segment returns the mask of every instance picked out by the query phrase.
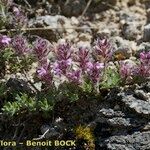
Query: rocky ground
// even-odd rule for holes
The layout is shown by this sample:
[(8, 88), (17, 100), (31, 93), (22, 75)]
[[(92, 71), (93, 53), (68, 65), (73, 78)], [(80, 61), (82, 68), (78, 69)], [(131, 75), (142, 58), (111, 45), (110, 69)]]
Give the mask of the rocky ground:
[[(49, 1), (38, 2), (34, 5), (36, 1), (30, 1), (24, 5), (27, 5), (27, 11), (29, 19), (28, 26), (30, 28), (34, 28), (34, 30), (29, 32), (46, 38), (52, 42), (56, 41), (61, 38), (68, 40), (79, 45), (90, 47), (90, 43), (97, 37), (108, 37), (113, 43), (116, 53), (122, 53), (127, 58), (132, 60), (137, 53), (142, 50), (150, 50), (150, 2), (147, 0), (110, 0), (99, 2), (93, 1), (83, 16), (81, 14), (83, 13), (88, 1), (84, 0), (67, 0), (62, 3), (62, 1), (49, 0)], [(51, 132), (47, 133), (47, 138), (53, 138), (53, 136), (61, 134), (61, 131), (69, 125), (72, 125), (85, 123), (94, 128), (94, 134), (96, 138), (95, 143), (95, 150), (150, 150), (150, 82), (140, 85), (134, 85), (123, 88), (115, 88), (105, 92), (99, 100), (95, 101), (89, 101), (87, 102), (81, 101), (68, 107), (63, 111), (63, 106), (68, 102), (64, 102), (55, 108), (59, 111), (54, 116), (63, 119), (58, 122), (57, 121), (52, 125), (48, 120), (46, 124), (38, 127), (41, 128), (40, 134), (44, 134), (45, 128), (49, 128)], [(76, 150), (82, 149), (80, 146)]]

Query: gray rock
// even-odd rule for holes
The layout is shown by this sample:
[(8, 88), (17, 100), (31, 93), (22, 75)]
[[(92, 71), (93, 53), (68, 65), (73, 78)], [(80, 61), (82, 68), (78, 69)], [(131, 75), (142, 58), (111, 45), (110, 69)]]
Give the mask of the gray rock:
[(119, 95), (123, 96), (122, 97), (121, 101), (125, 103), (123, 104), (127, 105), (125, 106), (128, 107), (137, 113), (142, 115), (145, 116), (149, 116), (150, 114), (150, 101), (144, 101), (140, 99), (138, 99), (134, 97), (132, 96), (134, 95), (127, 95), (123, 93)]
[(104, 108), (100, 110), (99, 113), (100, 114), (108, 118), (117, 117), (122, 117), (125, 115), (120, 111), (113, 111), (115, 110), (108, 108), (110, 109), (106, 109)]
[(150, 42), (150, 24), (149, 24), (144, 27), (144, 31), (143, 40), (146, 42)]
[(150, 99), (150, 98), (149, 94), (146, 93), (142, 90), (135, 90), (135, 95), (136, 97), (141, 99), (142, 100), (149, 101)]
[(140, 36), (139, 36), (141, 32), (139, 24), (135, 22), (131, 23), (128, 23), (123, 25), (122, 32), (124, 36), (127, 40), (138, 40)]
[(138, 52), (144, 51), (142, 50), (146, 51), (144, 50), (150, 50), (150, 43), (148, 42), (143, 42), (138, 46), (138, 50), (137, 48)]
[(146, 132), (136, 132), (131, 135), (122, 135), (114, 136), (110, 137), (107, 141), (106, 139), (107, 147), (111, 150), (146, 150), (150, 149), (150, 131)]
[(62, 14), (69, 17), (73, 16), (77, 16), (81, 15), (86, 5), (86, 4), (85, 0), (67, 0), (64, 2), (65, 1), (60, 1), (59, 3), (61, 8)]
[(109, 124), (115, 127), (127, 127), (131, 126), (130, 121), (131, 120), (120, 117), (115, 117), (117, 118), (108, 119), (107, 123), (108, 121), (108, 125)]
[(122, 55), (126, 58), (129, 58), (131, 55), (136, 49), (136, 43), (132, 41), (126, 40), (118, 36), (110, 38), (111, 44), (112, 42), (114, 49), (115, 47), (115, 54), (119, 53), (124, 54)]
[(6, 84), (9, 89), (14, 92), (29, 93), (33, 93), (33, 90), (26, 80), (13, 78), (10, 78), (7, 82)]

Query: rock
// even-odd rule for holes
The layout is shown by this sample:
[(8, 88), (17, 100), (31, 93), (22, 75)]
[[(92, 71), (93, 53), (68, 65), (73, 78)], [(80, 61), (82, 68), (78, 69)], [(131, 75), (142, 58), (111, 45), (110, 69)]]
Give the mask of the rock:
[(147, 11), (147, 23), (150, 23), (150, 8), (148, 9), (147, 9), (146, 13)]
[(143, 127), (142, 131), (150, 131), (150, 121), (148, 124)]
[(148, 92), (150, 92), (150, 82), (147, 82), (143, 87), (143, 89), (147, 91)]
[(124, 104), (132, 110), (136, 112), (136, 113), (146, 117), (149, 116), (150, 116), (150, 101), (144, 101), (140, 99), (135, 98), (133, 95), (127, 95), (124, 93), (118, 95), (121, 95), (122, 97), (121, 101), (125, 103)]
[(118, 18), (119, 16), (120, 25), (124, 37), (129, 40), (139, 40), (142, 36), (143, 30), (143, 26), (144, 26), (146, 22), (146, 18), (144, 14), (145, 14), (145, 11), (141, 8), (136, 6), (132, 6), (134, 7), (130, 7), (132, 8), (128, 10), (129, 9), (123, 9), (117, 13)]
[(30, 86), (26, 80), (14, 78), (10, 78), (7, 82), (6, 84), (8, 88), (11, 88), (9, 89), (13, 91), (11, 92), (29, 93), (31, 93), (29, 94), (33, 93), (33, 90)]
[(123, 19), (125, 23), (128, 23), (139, 22), (139, 24), (142, 24), (143, 20), (145, 21), (145, 16), (140, 13), (135, 13), (134, 11), (130, 11), (127, 9), (122, 9), (121, 11), (117, 12), (117, 16), (119, 17), (120, 21), (123, 21)]
[(59, 15), (52, 16), (50, 15), (47, 15), (43, 16), (37, 16), (36, 19), (31, 19), (29, 23), (29, 27), (36, 26), (38, 24), (42, 24), (43, 26), (43, 23), (46, 27), (55, 28), (53, 29), (69, 27), (71, 28), (72, 27), (71, 22), (71, 20), (63, 16)]
[(141, 99), (142, 100), (146, 101), (150, 101), (150, 99), (149, 94), (146, 93), (142, 90), (135, 90), (135, 95), (136, 97)]
[(137, 51), (139, 52), (144, 51), (150, 50), (150, 43), (148, 42), (142, 42), (138, 47)]
[(112, 7), (112, 6), (115, 7), (114, 5), (116, 4), (117, 0), (97, 0), (93, 1), (90, 8), (89, 7), (89, 12), (93, 12), (91, 13), (95, 12), (93, 13), (97, 12), (101, 12), (106, 10)]
[(133, 41), (125, 40), (122, 38), (118, 36), (110, 38), (110, 40), (112, 43), (115, 50), (115, 54), (121, 53), (125, 58), (129, 58), (131, 55), (132, 57), (132, 55), (136, 50), (136, 43)]
[(79, 21), (76, 17), (72, 16), (74, 17), (71, 17), (71, 24), (74, 25), (79, 25)]
[(57, 137), (60, 133), (54, 128), (56, 127), (52, 127), (48, 125), (42, 125), (41, 127), (41, 131), (42, 135), (46, 135), (43, 137), (48, 138)]
[(86, 4), (85, 0), (66, 0), (65, 2), (59, 1), (60, 9), (61, 7), (62, 14), (68, 17), (74, 16), (78, 16), (81, 15), (86, 5)]
[(81, 33), (79, 36), (79, 41), (87, 41), (91, 42), (92, 36), (90, 34), (86, 33)]
[(80, 47), (88, 48), (90, 51), (91, 47), (91, 46), (89, 42), (88, 41), (82, 42), (84, 41), (79, 41), (77, 44), (78, 49)]
[(144, 31), (143, 40), (146, 42), (150, 42), (150, 24), (149, 24), (144, 27)]
[(122, 32), (124, 36), (127, 40), (136, 40), (140, 39), (140, 35), (141, 31), (140, 27), (138, 23), (132, 22), (134, 23), (127, 23), (123, 25)]
[(130, 135), (123, 135), (113, 136), (109, 138), (109, 139), (105, 141), (107, 144), (107, 148), (111, 150), (146, 150), (150, 149), (150, 131), (146, 131), (148, 132), (136, 132)]
[(108, 122), (107, 120), (108, 124), (112, 125), (110, 126), (119, 127), (127, 127), (131, 126), (130, 121), (129, 119), (120, 117), (114, 117), (116, 118), (108, 119)]
[(100, 114), (108, 118), (117, 117), (122, 117), (125, 115), (120, 111), (114, 111), (114, 110), (109, 108), (109, 109), (104, 108), (100, 110), (99, 113)]

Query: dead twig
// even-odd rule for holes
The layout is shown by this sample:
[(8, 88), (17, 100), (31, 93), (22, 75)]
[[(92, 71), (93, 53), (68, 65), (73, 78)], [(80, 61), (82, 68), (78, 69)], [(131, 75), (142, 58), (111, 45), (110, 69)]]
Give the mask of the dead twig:
[(31, 6), (27, 0), (23, 0), (28, 7), (31, 8)]
[[(93, 29), (99, 29), (99, 27), (68, 27), (70, 28), (59, 27), (53, 28), (55, 27), (47, 27), (43, 28), (27, 28), (21, 29), (21, 31), (26, 32), (30, 32), (34, 31), (32, 32), (39, 31), (44, 31), (56, 29), (54, 30), (59, 30), (62, 29), (60, 30), (69, 29), (82, 30), (83, 29), (84, 30), (85, 29), (90, 29), (88, 28)], [(0, 30), (0, 33), (14, 32), (18, 31), (15, 29), (6, 30), (8, 29), (2, 29), (4, 30)]]
[(81, 15), (81, 18), (84, 16), (90, 5), (92, 1), (93, 0), (89, 0), (86, 6)]
[(42, 136), (41, 134), (39, 138), (33, 138), (33, 140), (40, 140), (44, 138), (45, 138), (45, 136), (49, 131), (49, 130), (48, 128)]

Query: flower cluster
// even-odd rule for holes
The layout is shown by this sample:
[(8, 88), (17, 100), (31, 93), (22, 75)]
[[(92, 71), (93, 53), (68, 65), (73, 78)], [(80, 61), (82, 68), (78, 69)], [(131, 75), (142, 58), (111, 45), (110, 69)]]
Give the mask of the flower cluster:
[(18, 28), (22, 27), (21, 28), (25, 26), (26, 26), (27, 22), (27, 18), (21, 8), (14, 4), (12, 5), (11, 6), (12, 12), (12, 16), (10, 20), (12, 25), (14, 26), (12, 27), (20, 27)]
[(34, 47), (33, 50), (34, 48), (34, 53), (35, 53), (39, 61), (40, 60), (47, 58), (49, 53), (50, 53), (51, 47), (50, 43), (48, 43), (50, 42), (45, 39), (41, 39), (43, 38), (38, 37), (34, 43)]
[[(127, 60), (116, 61), (119, 63), (114, 63), (112, 58), (113, 54), (113, 49), (111, 45), (107, 39), (101, 39), (103, 40), (98, 39), (95, 44), (91, 50), (85, 47), (80, 47), (78, 48), (73, 45), (67, 41), (59, 42), (56, 44), (52, 44), (47, 40), (39, 37), (30, 45), (27, 40), (25, 36), (21, 35), (18, 35), (11, 38), (5, 35), (0, 35), (0, 47), (4, 47), (4, 48), (8, 46), (12, 47), (16, 54), (22, 56), (29, 54), (34, 57), (37, 62), (38, 62), (38, 66), (36, 72), (39, 78), (46, 83), (50, 84), (55, 82), (55, 79), (60, 79), (60, 82), (71, 82), (76, 84), (81, 85), (86, 81), (90, 81), (93, 85), (97, 85), (104, 82), (107, 78), (108, 81), (107, 72), (111, 64), (116, 65), (114, 73), (116, 73), (116, 76), (114, 75), (112, 80), (116, 81), (120, 81), (122, 78), (122, 82), (127, 83), (137, 77), (146, 78), (150, 76), (150, 52), (141, 52), (139, 60), (135, 61)], [(95, 55), (98, 56), (99, 59), (95, 59)], [(114, 82), (109, 80), (108, 85), (110, 82)], [(117, 65), (117, 64), (119, 64), (119, 69)], [(19, 10), (16, 10), (16, 14), (17, 12)], [(116, 77), (120, 79), (115, 79)], [(94, 50), (94, 54), (93, 51), (91, 51)]]
[(40, 38), (39, 36), (33, 44), (33, 52), (38, 61), (38, 63), (37, 74), (39, 78), (48, 84), (51, 84), (52, 82), (52, 77), (53, 79), (51, 71), (52, 70), (50, 62), (48, 58), (48, 56), (52, 48), (52, 46), (48, 40)]
[(11, 41), (12, 45), (13, 48), (17, 54), (22, 55), (27, 53), (31, 51), (31, 47), (30, 49), (29, 44), (27, 40), (24, 36), (20, 35), (17, 35), (12, 38), (12, 43)]
[(107, 39), (97, 39), (96, 43), (95, 41), (94, 51), (95, 49), (95, 54), (97, 58), (98, 59), (102, 62), (108, 62), (112, 57), (113, 53), (113, 49), (110, 43)]
[(42, 80), (48, 84), (51, 84), (52, 82), (51, 67), (50, 63), (48, 59), (47, 59), (40, 61), (40, 62), (39, 66), (37, 70), (38, 75)]
[(11, 40), (11, 38), (5, 35), (0, 35), (0, 48), (4, 48), (10, 44)]
[(69, 71), (70, 68), (72, 64), (72, 53), (73, 51), (71, 45), (67, 42), (61, 42), (63, 43), (59, 43), (54, 50), (54, 54), (56, 58), (56, 60), (53, 65), (53, 69), (55, 74), (58, 75), (62, 75), (60, 74), (66, 75), (67, 71)]
[(149, 77), (150, 75), (150, 51), (148, 52), (141, 52), (140, 55), (140, 60), (139, 71), (139, 75), (143, 76), (144, 77)]
[(100, 62), (91, 63), (90, 61), (87, 65), (87, 73), (89, 77), (93, 82), (93, 83), (97, 83), (99, 81), (101, 72), (104, 67), (104, 63), (98, 63)]
[(128, 77), (133, 75), (134, 69), (133, 64), (132, 64), (128, 62), (120, 62), (120, 73), (121, 77), (126, 79)]
[(77, 53), (76, 52), (75, 60), (79, 63), (79, 67), (83, 70), (81, 71), (85, 71), (87, 68), (88, 64), (90, 61), (90, 53), (88, 49), (86, 48), (80, 47)]

